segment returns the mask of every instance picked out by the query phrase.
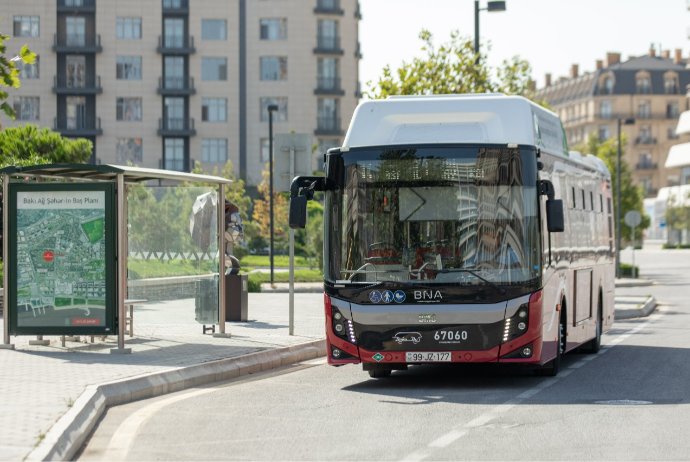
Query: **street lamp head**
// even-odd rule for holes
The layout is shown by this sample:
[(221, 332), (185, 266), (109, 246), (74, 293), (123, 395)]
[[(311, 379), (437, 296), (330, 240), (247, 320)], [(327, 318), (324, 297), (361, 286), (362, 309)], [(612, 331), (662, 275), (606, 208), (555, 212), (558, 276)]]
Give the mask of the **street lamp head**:
[(277, 112), (279, 109), (278, 105), (269, 105), (267, 108), (268, 111), (271, 112)]
[(634, 125), (635, 123), (635, 119), (633, 118), (627, 118), (629, 119), (625, 119), (623, 123), (625, 125)]
[(491, 12), (495, 12), (506, 11), (506, 2), (504, 1), (489, 1), (487, 5), (487, 11)]

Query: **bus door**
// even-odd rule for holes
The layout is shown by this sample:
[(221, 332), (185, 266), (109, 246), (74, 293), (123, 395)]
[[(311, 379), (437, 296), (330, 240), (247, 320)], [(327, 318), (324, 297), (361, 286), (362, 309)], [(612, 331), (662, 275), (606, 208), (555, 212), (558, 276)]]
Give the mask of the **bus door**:
[(576, 341), (579, 343), (584, 341), (591, 336), (593, 332), (590, 325), (593, 324), (590, 321), (593, 316), (592, 311), (592, 280), (593, 272), (592, 268), (575, 270), (574, 273), (574, 313), (573, 334), (576, 338), (568, 338), (572, 342)]

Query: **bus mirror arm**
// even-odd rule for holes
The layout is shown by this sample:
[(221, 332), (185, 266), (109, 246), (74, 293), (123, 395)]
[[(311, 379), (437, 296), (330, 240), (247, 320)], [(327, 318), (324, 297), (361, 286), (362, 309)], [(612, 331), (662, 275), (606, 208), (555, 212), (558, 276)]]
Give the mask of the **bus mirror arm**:
[(555, 189), (552, 183), (548, 180), (540, 180), (538, 183), (538, 188), (540, 195), (547, 195), (546, 208), (547, 228), (549, 232), (564, 232), (564, 224), (563, 201), (555, 199)]
[(307, 201), (312, 200), (316, 191), (325, 191), (329, 181), (328, 179), (322, 176), (299, 176), (294, 178), (291, 184), (290, 191), (289, 226), (293, 229), (304, 229), (306, 225), (307, 207)]

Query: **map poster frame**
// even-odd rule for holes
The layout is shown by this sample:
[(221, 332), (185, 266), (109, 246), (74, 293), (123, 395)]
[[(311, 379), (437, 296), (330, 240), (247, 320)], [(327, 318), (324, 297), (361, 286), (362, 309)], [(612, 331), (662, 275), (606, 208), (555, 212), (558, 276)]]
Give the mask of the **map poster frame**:
[[(36, 184), (10, 183), (7, 205), (9, 217), (8, 261), (5, 266), (8, 276), (9, 293), (6, 301), (11, 335), (116, 335), (116, 262), (116, 244), (115, 185), (111, 183), (40, 183)], [(20, 236), (18, 220), (19, 209), (39, 208), (36, 203), (50, 211), (48, 204), (58, 213), (46, 215), (48, 223), (50, 217), (65, 217), (73, 213), (59, 213), (60, 210), (84, 210), (84, 214), (92, 213), (97, 218), (103, 208), (102, 220), (98, 218), (70, 228), (70, 236), (60, 239), (60, 249), (34, 249), (40, 254), (34, 255), (27, 248), (25, 235)], [(48, 271), (57, 277), (56, 265), (70, 257), (70, 252), (85, 252), (79, 256), (83, 259), (100, 257), (103, 247), (97, 244), (100, 239), (104, 240), (104, 253), (102, 261), (96, 260), (97, 270), (88, 275), (84, 272), (78, 282), (72, 283), (69, 278), (76, 278), (70, 260), (61, 281), (52, 280), (44, 286), (35, 285), (30, 289), (26, 289), (26, 282), (21, 283), (24, 291), (31, 290), (31, 303), (36, 298), (37, 305), (45, 305), (38, 309), (18, 301), (19, 244), (21, 240), (24, 262), (29, 261), (37, 274), (39, 266), (35, 261), (40, 262), (46, 278), (50, 277)], [(96, 207), (76, 205), (82, 201), (89, 202), (88, 197), (92, 197)], [(29, 205), (18, 207), (18, 197), (23, 197)], [(55, 246), (59, 244), (56, 236), (64, 234), (64, 230), (56, 230)], [(30, 319), (28, 313), (32, 316), (44, 316), (41, 320)], [(93, 279), (99, 272), (104, 274), (104, 278)], [(75, 242), (68, 237), (79, 236), (79, 240)], [(60, 295), (60, 309), (56, 299)], [(51, 297), (55, 307), (48, 303)], [(56, 315), (60, 310), (64, 310), (64, 314)], [(56, 205), (69, 202), (73, 205)], [(20, 310), (24, 310), (22, 316), (20, 322)], [(35, 287), (39, 295), (33, 294)], [(89, 262), (87, 268), (94, 268)], [(100, 198), (105, 202), (101, 207)], [(75, 312), (84, 314), (74, 316)], [(41, 291), (46, 298), (40, 296)]]

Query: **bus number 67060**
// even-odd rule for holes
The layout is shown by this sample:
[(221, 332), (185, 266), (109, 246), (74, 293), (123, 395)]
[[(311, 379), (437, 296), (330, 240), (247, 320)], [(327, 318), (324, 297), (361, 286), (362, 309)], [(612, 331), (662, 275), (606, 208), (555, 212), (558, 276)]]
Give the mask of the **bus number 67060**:
[(441, 340), (467, 340), (467, 331), (437, 331), (434, 336), (434, 339), (438, 341)]

